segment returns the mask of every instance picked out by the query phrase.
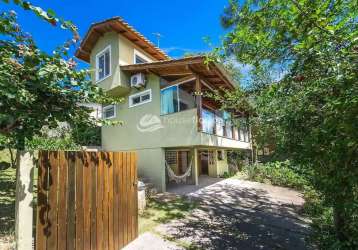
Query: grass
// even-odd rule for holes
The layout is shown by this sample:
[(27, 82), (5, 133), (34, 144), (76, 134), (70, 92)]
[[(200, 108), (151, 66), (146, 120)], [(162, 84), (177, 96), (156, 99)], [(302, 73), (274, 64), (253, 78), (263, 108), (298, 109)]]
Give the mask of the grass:
[(154, 228), (159, 225), (170, 222), (171, 220), (184, 218), (188, 213), (198, 206), (195, 202), (189, 201), (183, 198), (178, 197), (170, 200), (152, 199), (148, 202), (147, 207), (143, 214), (139, 216), (139, 234), (146, 232), (154, 232)]
[[(8, 237), (13, 234), (14, 230), (15, 210), (15, 200), (16, 178), (16, 170), (10, 167), (5, 169), (0, 169), (0, 237)], [(0, 162), (10, 162), (10, 156), (7, 150), (3, 151), (0, 151)]]

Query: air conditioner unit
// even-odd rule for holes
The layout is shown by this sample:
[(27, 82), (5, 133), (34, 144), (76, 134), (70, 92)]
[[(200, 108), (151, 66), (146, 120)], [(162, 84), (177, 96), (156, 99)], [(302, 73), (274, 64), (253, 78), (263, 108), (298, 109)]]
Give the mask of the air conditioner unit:
[(137, 88), (144, 87), (146, 83), (146, 78), (144, 73), (138, 73), (136, 74), (131, 76), (130, 83), (132, 88), (133, 87)]

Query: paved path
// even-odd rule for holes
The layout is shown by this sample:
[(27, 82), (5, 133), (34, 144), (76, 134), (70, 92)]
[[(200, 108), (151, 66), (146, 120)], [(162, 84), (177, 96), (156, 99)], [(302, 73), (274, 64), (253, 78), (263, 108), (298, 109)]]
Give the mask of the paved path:
[(194, 191), (185, 194), (190, 198), (200, 200), (200, 206), (196, 209), (186, 218), (170, 222), (170, 223), (157, 227), (157, 231), (161, 234), (171, 237), (178, 241), (184, 241), (187, 243), (192, 243), (202, 249), (311, 249), (304, 241), (305, 237), (309, 234), (309, 221), (298, 214), (304, 201), (300, 193), (292, 190), (265, 184), (234, 179), (226, 179)]
[(124, 248), (122, 249), (125, 250), (184, 250), (184, 248), (177, 246), (173, 243), (169, 241), (163, 239), (158, 236), (155, 235), (147, 232), (148, 233), (141, 234), (136, 240), (132, 242)]

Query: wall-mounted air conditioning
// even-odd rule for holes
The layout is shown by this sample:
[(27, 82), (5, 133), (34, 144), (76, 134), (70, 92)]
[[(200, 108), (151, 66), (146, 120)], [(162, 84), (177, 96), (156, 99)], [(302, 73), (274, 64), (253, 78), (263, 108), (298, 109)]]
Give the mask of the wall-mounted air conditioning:
[(132, 75), (130, 81), (131, 87), (140, 88), (140, 87), (144, 87), (146, 83), (146, 78), (144, 73), (139, 73)]

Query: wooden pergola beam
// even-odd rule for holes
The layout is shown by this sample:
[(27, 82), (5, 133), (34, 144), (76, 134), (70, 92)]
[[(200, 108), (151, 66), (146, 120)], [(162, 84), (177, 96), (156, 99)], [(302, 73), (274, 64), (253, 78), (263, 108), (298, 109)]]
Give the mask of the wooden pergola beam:
[(173, 86), (179, 84), (195, 80), (196, 78), (196, 76), (192, 74), (184, 77), (183, 77), (171, 82), (167, 85), (165, 87)]

